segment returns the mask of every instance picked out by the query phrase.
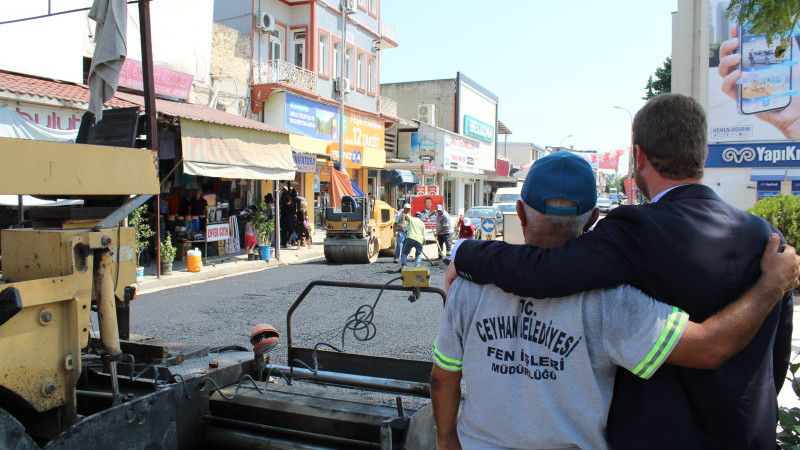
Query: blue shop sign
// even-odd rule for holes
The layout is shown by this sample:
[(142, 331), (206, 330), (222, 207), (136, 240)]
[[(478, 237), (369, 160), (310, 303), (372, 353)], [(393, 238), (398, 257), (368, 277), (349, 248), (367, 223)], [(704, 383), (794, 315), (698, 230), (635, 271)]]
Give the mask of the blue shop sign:
[(774, 142), (770, 143), (723, 144), (707, 146), (709, 151), (705, 166), (710, 168), (725, 167), (800, 167), (800, 142)]
[(302, 135), (327, 140), (334, 140), (338, 138), (338, 111), (336, 107), (315, 102), (287, 93), (285, 105), (285, 129)]
[(757, 181), (757, 191), (767, 191), (780, 192), (781, 188), (781, 181)]
[(295, 163), (297, 172), (308, 173), (314, 173), (316, 170), (316, 158), (312, 156), (309, 156), (293, 154), (293, 158)]
[(760, 200), (765, 198), (769, 198), (777, 196), (780, 192), (768, 191), (758, 191), (757, 195), (757, 199)]
[(800, 180), (794, 180), (793, 179), (791, 188), (793, 195), (797, 195), (800, 194)]
[(463, 134), (469, 136), (470, 136), (489, 143), (493, 143), (495, 135), (494, 127), (465, 114), (464, 119), (464, 129)]

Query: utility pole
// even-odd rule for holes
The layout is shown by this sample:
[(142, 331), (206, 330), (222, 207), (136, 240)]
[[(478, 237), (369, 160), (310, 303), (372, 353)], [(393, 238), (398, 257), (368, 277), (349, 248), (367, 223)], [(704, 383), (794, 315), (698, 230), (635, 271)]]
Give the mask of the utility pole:
[[(342, 49), (340, 53), (340, 73), (337, 73), (337, 78), (344, 80), (347, 71), (346, 64), (347, 38), (346, 34), (347, 30), (348, 15), (352, 13), (346, 6), (348, 0), (341, 0), (340, 5), (342, 16)], [(346, 171), (343, 161), (344, 147), (344, 125), (346, 120), (344, 109), (346, 94), (344, 86), (338, 86), (340, 91), (339, 106), (338, 136), (339, 146), (339, 159), (338, 157), (339, 169), (342, 173)], [(339, 81), (334, 82), (338, 84)], [(358, 56), (354, 54), (354, 57)]]

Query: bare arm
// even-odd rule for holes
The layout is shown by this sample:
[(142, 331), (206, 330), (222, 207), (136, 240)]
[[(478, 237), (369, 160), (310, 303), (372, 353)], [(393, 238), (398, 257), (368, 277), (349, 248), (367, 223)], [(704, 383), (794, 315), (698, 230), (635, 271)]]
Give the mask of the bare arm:
[(715, 369), (741, 350), (750, 342), (760, 328), (762, 323), (778, 301), (783, 298), (785, 292), (797, 287), (800, 273), (800, 258), (793, 247), (785, 247), (783, 253), (777, 253), (780, 242), (777, 234), (772, 234), (769, 239), (761, 261), (761, 276), (757, 283), (736, 301), (702, 323), (688, 322), (681, 338), (665, 362), (685, 367), (704, 369)]
[(461, 446), (457, 434), (457, 417), (461, 396), (460, 382), (463, 374), (459, 371), (454, 372), (444, 370), (434, 364), (431, 376), (431, 399), (433, 406), (433, 411), (437, 429), (437, 439), (440, 450), (454, 449), (460, 450)]

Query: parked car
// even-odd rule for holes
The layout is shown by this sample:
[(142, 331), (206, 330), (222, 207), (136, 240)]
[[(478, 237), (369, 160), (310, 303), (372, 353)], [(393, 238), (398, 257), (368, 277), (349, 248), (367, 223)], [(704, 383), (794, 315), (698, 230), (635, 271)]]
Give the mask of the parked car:
[(597, 206), (600, 212), (604, 214), (609, 212), (612, 209), (618, 205), (612, 203), (612, 202), (609, 198), (601, 197), (597, 199)]
[(480, 239), (482, 234), (481, 224), (481, 220), (485, 218), (494, 218), (495, 220), (496, 235), (502, 235), (504, 230), (503, 221), (503, 211), (499, 208), (495, 206), (482, 206), (480, 207), (475, 207), (471, 208), (465, 212), (464, 216), (470, 218), (474, 225), (476, 230), (475, 238)]
[(772, 49), (767, 49), (765, 50), (758, 50), (753, 53), (753, 64), (760, 64), (769, 65), (777, 63), (777, 60)]

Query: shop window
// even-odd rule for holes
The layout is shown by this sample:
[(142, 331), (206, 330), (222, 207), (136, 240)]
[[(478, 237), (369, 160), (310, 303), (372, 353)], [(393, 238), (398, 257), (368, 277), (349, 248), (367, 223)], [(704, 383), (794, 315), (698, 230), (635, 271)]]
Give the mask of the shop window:
[(353, 77), (354, 51), (355, 51), (354, 47), (348, 44), (347, 46), (345, 58), (346, 57), (345, 65), (346, 67), (346, 76), (351, 82), (355, 81)]
[(324, 31), (320, 30), (318, 50), (318, 73), (322, 76), (328, 77), (330, 73), (330, 66), (329, 62), (330, 54), (330, 34)]

